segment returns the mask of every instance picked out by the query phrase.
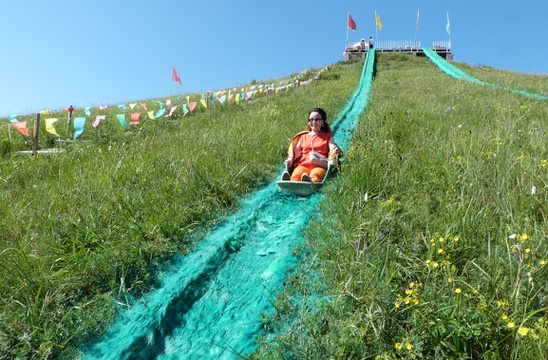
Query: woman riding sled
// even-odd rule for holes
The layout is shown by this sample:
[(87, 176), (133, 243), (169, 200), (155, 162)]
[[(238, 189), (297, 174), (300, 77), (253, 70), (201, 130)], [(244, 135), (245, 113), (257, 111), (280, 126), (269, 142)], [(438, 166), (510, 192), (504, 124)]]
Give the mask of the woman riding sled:
[(334, 141), (332, 132), (327, 121), (327, 113), (321, 108), (314, 108), (309, 111), (308, 118), (308, 124), (306, 130), (298, 133), (291, 142), (288, 151), (288, 156), (286, 160), (288, 170), (282, 174), (282, 180), (317, 182), (321, 182), (325, 176), (329, 165), (333, 165), (341, 151)]

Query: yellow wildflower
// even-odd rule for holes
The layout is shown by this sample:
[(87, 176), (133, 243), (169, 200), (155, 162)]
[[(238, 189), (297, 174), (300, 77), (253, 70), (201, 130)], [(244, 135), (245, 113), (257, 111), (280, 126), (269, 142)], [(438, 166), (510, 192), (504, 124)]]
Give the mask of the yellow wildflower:
[(531, 251), (531, 249), (530, 248), (526, 248), (525, 251), (525, 252), (529, 254)]
[(407, 341), (406, 344), (406, 348), (409, 352), (410, 351), (414, 348), (413, 347), (411, 343)]
[(403, 344), (399, 342), (398, 341), (395, 345), (395, 347), (397, 350), (401, 350), (403, 346)]
[(515, 327), (515, 323), (511, 321), (510, 320), (507, 324), (507, 326), (509, 329), (513, 329)]
[(458, 242), (460, 239), (459, 235), (455, 235), (452, 240), (454, 242)]
[(462, 292), (461, 288), (457, 288), (453, 291), (457, 294), (460, 294)]
[(441, 254), (445, 251), (441, 248), (437, 250), (438, 255), (439, 254)]
[(501, 318), (503, 319), (501, 320), (508, 320), (508, 318), (507, 314), (502, 314)]
[(524, 337), (527, 336), (527, 335), (531, 329), (527, 327), (521, 326), (520, 326), (518, 330), (518, 334)]
[(539, 263), (541, 265), (546, 265), (547, 262), (544, 260), (540, 260)]

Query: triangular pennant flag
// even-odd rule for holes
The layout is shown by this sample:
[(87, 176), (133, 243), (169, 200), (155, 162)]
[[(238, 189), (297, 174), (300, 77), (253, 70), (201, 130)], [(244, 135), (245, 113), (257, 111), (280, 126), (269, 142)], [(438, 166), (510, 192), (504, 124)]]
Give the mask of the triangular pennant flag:
[(139, 103), (142, 108), (146, 111), (148, 111), (147, 108), (146, 103), (142, 102)]
[(94, 122), (93, 121), (92, 126), (96, 128), (99, 125), (100, 121), (104, 120), (106, 119), (106, 115), (97, 115)]
[(91, 114), (90, 109), (92, 108), (90, 107), (85, 107), (84, 109), (84, 113), (88, 116), (92, 115)]
[(118, 105), (117, 105), (120, 110), (124, 110), (126, 109), (126, 105), (124, 104), (120, 104)]
[(230, 103), (232, 100), (234, 96), (234, 94), (230, 94), (227, 99), (228, 102)]
[(123, 127), (129, 130), (130, 128), (130, 126), (125, 119), (125, 114), (117, 114), (116, 116), (118, 120), (122, 127)]
[(138, 103), (132, 103), (128, 104), (131, 110), (132, 109), (133, 111), (134, 108), (137, 104)]
[(29, 135), (29, 131), (27, 128), (27, 121), (21, 121), (19, 122), (15, 122), (11, 123), (11, 126), (18, 130), (22, 135), (27, 136)]
[(171, 99), (166, 99), (165, 103), (167, 108), (171, 107), (171, 103), (172, 103)]
[(168, 115), (165, 117), (171, 117), (174, 112), (177, 108), (179, 106), (173, 106), (173, 108), (172, 106)]
[(20, 116), (17, 114), (10, 114), (9, 117), (9, 121), (12, 123), (18, 122), (19, 120), (18, 121), (17, 116)]
[(189, 102), (189, 106), (190, 112), (193, 112), (197, 104), (197, 103), (198, 102), (194, 101), (190, 103)]
[(380, 20), (380, 18), (376, 10), (375, 9), (375, 13), (376, 25), (379, 30), (382, 30), (383, 29), (383, 25)]
[(60, 137), (53, 126), (54, 123), (58, 121), (58, 118), (47, 118), (49, 119), (45, 119), (45, 125), (46, 131), (58, 137)]
[(162, 108), (164, 107), (164, 102), (159, 100), (157, 101), (161, 109)]
[(154, 118), (160, 118), (166, 111), (166, 109), (164, 108), (159, 109), (157, 112), (156, 112), (154, 116), (156, 117)]
[(187, 104), (183, 104), (183, 116), (189, 113), (188, 106), (187, 108)]
[(41, 114), (45, 115), (49, 115), (51, 114), (50, 110), (44, 109), (45, 110), (41, 110), (40, 113)]
[(176, 70), (175, 67), (172, 67), (172, 80), (178, 82), (181, 86), (182, 84), (182, 82), (179, 76), (178, 75)]
[(206, 108), (207, 108), (207, 104), (206, 100), (202, 98), (201, 100), (200, 98), (200, 103)]
[(108, 107), (108, 105), (101, 105), (100, 107), (99, 105), (99, 110), (102, 110), (100, 111), (107, 109)]
[(186, 96), (187, 104), (190, 103), (190, 96), (186, 95), (188, 96)]
[(135, 113), (131, 113), (131, 118), (130, 125), (135, 125), (139, 124), (139, 118), (141, 114), (142, 113), (136, 112)]
[(240, 93), (237, 93), (235, 98), (235, 102), (238, 104), (240, 100)]
[(226, 99), (226, 95), (221, 95), (223, 96), (218, 96), (216, 97), (219, 102), (219, 103), (223, 104)]
[(81, 135), (84, 131), (84, 127), (86, 119), (85, 117), (76, 117), (74, 120), (74, 124), (73, 124), (75, 131), (73, 138), (74, 139), (75, 139)]
[(154, 115), (154, 111), (150, 110), (152, 111), (148, 111), (147, 114), (149, 118), (150, 119), (154, 120), (155, 119)]

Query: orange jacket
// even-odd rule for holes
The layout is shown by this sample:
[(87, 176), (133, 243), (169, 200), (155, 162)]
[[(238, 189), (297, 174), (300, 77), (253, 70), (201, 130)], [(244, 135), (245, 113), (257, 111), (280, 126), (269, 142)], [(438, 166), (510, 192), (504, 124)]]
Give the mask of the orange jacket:
[(301, 145), (304, 141), (300, 141), (303, 135), (307, 135), (310, 131), (302, 131), (295, 135), (290, 144), (288, 150), (288, 160), (291, 159), (290, 163), (291, 167), (295, 167), (295, 166), (308, 163), (308, 155), (312, 149), (320, 153), (328, 158), (328, 160), (335, 161), (342, 152), (336, 145), (330, 152), (329, 147), (329, 142), (332, 138), (332, 133), (318, 133), (315, 138), (311, 140), (311, 146), (307, 146), (303, 149)]

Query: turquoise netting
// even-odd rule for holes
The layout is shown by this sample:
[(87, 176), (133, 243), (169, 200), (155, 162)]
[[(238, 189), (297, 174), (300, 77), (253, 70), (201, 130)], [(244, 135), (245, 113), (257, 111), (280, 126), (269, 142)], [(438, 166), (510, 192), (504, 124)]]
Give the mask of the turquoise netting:
[[(192, 253), (175, 261), (172, 270), (161, 275), (159, 287), (132, 306), (129, 310), (121, 311), (120, 318), (97, 343), (89, 347), (83, 355), (83, 359), (232, 359), (252, 352), (257, 348), (256, 337), (262, 330), (262, 317), (273, 314), (273, 300), (281, 290), (283, 281), (297, 260), (292, 254), (293, 247), (303, 241), (302, 233), (322, 196), (320, 192), (304, 199), (279, 192), (275, 181), (242, 201), (240, 209), (198, 244)], [(359, 85), (341, 115), (332, 125), (336, 141), (344, 151), (351, 142), (351, 133), (366, 105), (374, 70), (375, 54), (373, 50), (368, 52)]]

